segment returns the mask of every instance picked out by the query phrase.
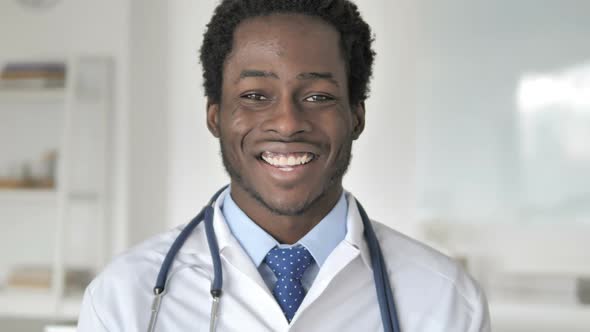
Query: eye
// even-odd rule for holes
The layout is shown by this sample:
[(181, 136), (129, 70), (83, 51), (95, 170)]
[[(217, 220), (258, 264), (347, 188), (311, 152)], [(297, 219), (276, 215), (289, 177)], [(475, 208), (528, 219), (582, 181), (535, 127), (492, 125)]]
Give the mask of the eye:
[(326, 102), (334, 100), (334, 98), (330, 96), (324, 95), (313, 95), (304, 99), (304, 101), (309, 102), (314, 102), (319, 103)]
[(248, 93), (241, 95), (240, 98), (249, 100), (250, 101), (267, 101), (268, 99), (267, 97), (261, 94), (257, 93)]

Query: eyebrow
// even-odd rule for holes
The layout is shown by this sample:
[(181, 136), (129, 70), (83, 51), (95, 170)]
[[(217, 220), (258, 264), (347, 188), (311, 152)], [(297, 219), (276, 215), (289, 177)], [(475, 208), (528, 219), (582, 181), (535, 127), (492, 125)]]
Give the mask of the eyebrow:
[[(326, 80), (332, 83), (337, 86), (339, 86), (338, 82), (334, 79), (334, 75), (330, 72), (304, 72), (297, 75), (296, 78), (300, 80)], [(276, 73), (262, 70), (257, 70), (247, 69), (241, 71), (238, 79), (236, 83), (242, 79), (252, 77), (257, 78), (261, 77), (264, 78), (268, 78), (279, 79), (279, 77)]]
[(297, 74), (297, 79), (304, 80), (315, 80), (319, 79), (326, 80), (336, 85), (337, 86), (339, 86), (338, 82), (334, 79), (334, 75), (330, 72), (305, 72), (298, 75)]
[(280, 78), (275, 73), (267, 71), (259, 70), (243, 70), (241, 72), (238, 80), (245, 78), (252, 77), (268, 77), (276, 79)]

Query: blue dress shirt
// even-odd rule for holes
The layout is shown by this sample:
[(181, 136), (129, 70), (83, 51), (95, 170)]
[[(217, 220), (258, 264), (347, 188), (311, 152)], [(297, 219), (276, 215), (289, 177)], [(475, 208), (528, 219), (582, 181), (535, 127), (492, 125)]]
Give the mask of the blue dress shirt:
[(344, 192), (343, 192), (336, 205), (318, 224), (296, 243), (292, 245), (279, 244), (275, 239), (247, 216), (236, 204), (229, 193), (225, 197), (222, 208), (222, 212), (229, 228), (238, 241), (256, 266), (268, 288), (272, 290), (277, 280), (275, 275), (270, 268), (264, 261), (266, 255), (273, 247), (286, 248), (302, 245), (310, 252), (314, 259), (314, 263), (307, 269), (302, 278), (302, 284), (306, 292), (310, 288), (322, 265), (333, 250), (345, 237), (347, 230), (346, 223), (348, 204)]

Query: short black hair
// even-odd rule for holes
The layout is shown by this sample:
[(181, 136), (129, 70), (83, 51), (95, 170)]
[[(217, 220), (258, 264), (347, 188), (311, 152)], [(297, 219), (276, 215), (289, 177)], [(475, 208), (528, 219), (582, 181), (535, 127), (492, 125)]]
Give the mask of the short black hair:
[(204, 34), (204, 38), (200, 51), (200, 60), (203, 67), (203, 72), (205, 96), (213, 103), (218, 103), (221, 99), (223, 68), (224, 63), (233, 46), (233, 35), (237, 26), (246, 19), (274, 14), (301, 14), (320, 18), (332, 25), (340, 34), (340, 42), (343, 56), (347, 64), (347, 71), (350, 103), (354, 105), (365, 101), (369, 92), (369, 82), (372, 75), (372, 69), (375, 53), (372, 47), (373, 39), (369, 25), (362, 19), (356, 5), (348, 0), (223, 0), (216, 8)]

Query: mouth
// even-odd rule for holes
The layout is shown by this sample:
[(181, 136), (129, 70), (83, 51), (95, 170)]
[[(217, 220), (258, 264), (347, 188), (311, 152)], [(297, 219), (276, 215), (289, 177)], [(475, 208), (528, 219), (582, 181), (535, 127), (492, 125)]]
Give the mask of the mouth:
[(294, 152), (284, 153), (265, 151), (260, 154), (259, 159), (267, 164), (280, 170), (285, 172), (292, 171), (298, 168), (308, 164), (317, 158), (317, 156), (310, 152)]

